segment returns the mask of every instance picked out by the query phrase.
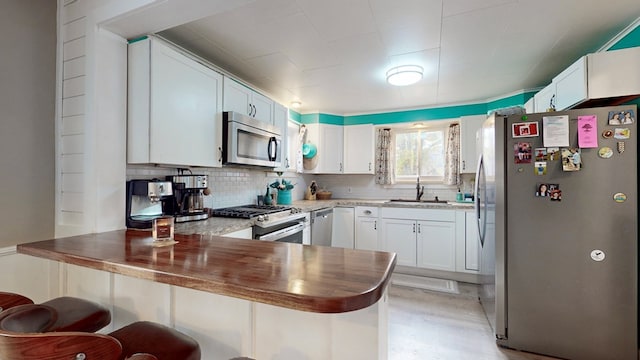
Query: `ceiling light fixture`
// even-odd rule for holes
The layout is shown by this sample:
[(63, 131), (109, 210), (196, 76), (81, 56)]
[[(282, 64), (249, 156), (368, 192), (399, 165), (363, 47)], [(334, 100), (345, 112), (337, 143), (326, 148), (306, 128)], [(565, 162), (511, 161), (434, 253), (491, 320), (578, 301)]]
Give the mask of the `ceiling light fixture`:
[(301, 107), (302, 105), (303, 104), (299, 101), (292, 101), (290, 104), (291, 107), (296, 109)]
[(387, 82), (392, 85), (399, 86), (405, 86), (413, 84), (421, 80), (423, 75), (423, 67), (416, 65), (405, 65), (392, 68), (386, 72), (386, 76)]

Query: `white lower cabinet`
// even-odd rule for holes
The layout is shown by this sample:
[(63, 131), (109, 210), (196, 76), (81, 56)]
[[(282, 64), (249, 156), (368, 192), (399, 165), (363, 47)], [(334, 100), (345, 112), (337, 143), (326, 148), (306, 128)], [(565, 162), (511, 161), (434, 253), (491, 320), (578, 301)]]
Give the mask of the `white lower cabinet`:
[(355, 209), (352, 207), (335, 207), (333, 210), (333, 218), (332, 229), (331, 246), (335, 247), (347, 248), (354, 249), (355, 233)]
[(391, 208), (383, 207), (381, 211), (381, 242), (385, 251), (397, 253), (397, 264), (435, 270), (456, 271), (456, 212), (451, 210), (407, 208)]
[(457, 210), (456, 213), (456, 245), (458, 249), (456, 256), (456, 271), (461, 272), (478, 274), (480, 269), (480, 260), (481, 248), (479, 240), (477, 221), (476, 215), (474, 211)]
[(455, 252), (456, 254), (455, 239), (456, 235), (455, 222), (433, 221), (417, 221), (417, 266), (423, 268), (438, 270), (455, 271), (456, 269)]
[(356, 221), (355, 226), (355, 249), (372, 250), (383, 250), (379, 245), (378, 236), (378, 207), (366, 207), (360, 206), (355, 208)]
[(244, 239), (252, 239), (253, 235), (252, 229), (251, 227), (239, 230), (229, 233), (221, 235), (224, 237), (228, 237)]
[(383, 218), (381, 221), (381, 236), (385, 239), (384, 246), (384, 250), (390, 252), (395, 252), (397, 257), (397, 265), (410, 266), (416, 266), (417, 262), (416, 254), (417, 234), (417, 226), (416, 221), (412, 220), (398, 219), (389, 219)]

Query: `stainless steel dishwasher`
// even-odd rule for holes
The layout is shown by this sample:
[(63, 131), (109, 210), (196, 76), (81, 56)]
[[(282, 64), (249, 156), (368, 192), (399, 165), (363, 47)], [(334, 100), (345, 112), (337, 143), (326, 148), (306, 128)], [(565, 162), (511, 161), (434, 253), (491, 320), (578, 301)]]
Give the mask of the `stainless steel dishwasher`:
[(333, 208), (325, 208), (310, 212), (311, 216), (310, 220), (311, 224), (311, 245), (327, 246), (331, 246), (332, 225), (333, 219)]

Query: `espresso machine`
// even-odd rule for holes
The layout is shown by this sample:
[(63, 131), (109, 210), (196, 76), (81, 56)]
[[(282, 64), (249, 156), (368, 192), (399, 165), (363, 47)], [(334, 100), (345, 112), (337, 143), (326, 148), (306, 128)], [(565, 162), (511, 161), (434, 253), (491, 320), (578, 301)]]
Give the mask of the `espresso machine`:
[(176, 223), (200, 220), (205, 220), (210, 216), (204, 207), (204, 196), (209, 195), (210, 191), (208, 187), (208, 175), (188, 175), (182, 174), (178, 175), (167, 176), (166, 179), (172, 183), (174, 195), (171, 200), (164, 203), (164, 209), (165, 213), (174, 215)]
[(143, 229), (151, 229), (153, 220), (166, 214), (164, 210), (166, 202), (169, 202), (173, 197), (173, 187), (171, 182), (157, 179), (140, 179), (136, 180), (131, 180), (126, 182), (126, 224), (127, 228)]

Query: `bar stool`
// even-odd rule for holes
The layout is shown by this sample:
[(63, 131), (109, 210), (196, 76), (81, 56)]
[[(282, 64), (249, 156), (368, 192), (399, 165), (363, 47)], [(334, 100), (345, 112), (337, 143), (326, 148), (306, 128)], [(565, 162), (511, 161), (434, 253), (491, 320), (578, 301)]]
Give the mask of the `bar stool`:
[[(103, 328), (111, 322), (111, 318), (110, 311), (105, 307), (99, 304), (83, 299), (65, 296), (52, 299), (41, 304), (54, 308), (56, 312), (56, 323), (51, 325), (49, 331), (71, 331), (94, 332)], [(4, 292), (0, 292), (0, 309), (6, 310), (19, 305), (33, 304), (32, 300), (19, 294)]]
[(192, 338), (171, 328), (151, 322), (141, 321), (130, 324), (107, 335), (81, 332), (46, 332), (58, 322), (56, 310), (49, 306), (41, 304), (29, 304), (14, 307), (0, 313), (0, 358), (5, 359), (39, 360), (43, 359), (54, 360), (83, 359), (119, 360), (129, 359), (150, 360), (200, 360), (201, 354), (199, 344)]

